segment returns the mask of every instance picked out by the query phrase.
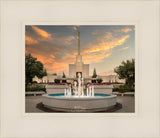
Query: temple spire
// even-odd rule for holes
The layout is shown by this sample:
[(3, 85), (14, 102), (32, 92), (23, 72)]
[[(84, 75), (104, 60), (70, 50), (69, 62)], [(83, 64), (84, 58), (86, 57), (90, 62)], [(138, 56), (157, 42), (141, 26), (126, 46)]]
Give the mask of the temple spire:
[(84, 63), (82, 61), (82, 57), (80, 53), (80, 32), (78, 30), (78, 52), (76, 58), (76, 63), (80, 64)]
[(78, 55), (80, 55), (80, 32), (78, 30)]

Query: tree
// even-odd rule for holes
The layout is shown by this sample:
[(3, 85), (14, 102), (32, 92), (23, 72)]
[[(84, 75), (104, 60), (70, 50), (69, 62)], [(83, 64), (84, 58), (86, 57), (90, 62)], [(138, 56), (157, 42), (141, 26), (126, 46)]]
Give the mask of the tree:
[[(93, 73), (92, 78), (96, 78), (97, 76), (97, 75), (95, 67)], [(96, 80), (92, 80), (92, 83), (96, 83)]]
[[(63, 74), (62, 78), (66, 78), (65, 73), (64, 75), (64, 71)], [(62, 80), (63, 83), (66, 83), (66, 80)]]
[(95, 67), (93, 73), (92, 78), (96, 78), (97, 76)]
[(25, 70), (26, 80), (26, 84), (31, 83), (32, 83), (32, 81), (33, 77), (37, 76), (38, 78), (42, 78), (42, 77), (47, 75), (46, 71), (43, 66), (43, 64), (39, 61), (37, 61), (37, 58), (32, 57), (30, 53), (29, 55), (26, 55), (25, 58)]
[(120, 80), (121, 79), (126, 79), (126, 84), (130, 86), (131, 87), (133, 87), (135, 82), (135, 59), (131, 59), (133, 60), (128, 60), (125, 62), (126, 61), (122, 61), (121, 65), (115, 68), (114, 70), (118, 75)]

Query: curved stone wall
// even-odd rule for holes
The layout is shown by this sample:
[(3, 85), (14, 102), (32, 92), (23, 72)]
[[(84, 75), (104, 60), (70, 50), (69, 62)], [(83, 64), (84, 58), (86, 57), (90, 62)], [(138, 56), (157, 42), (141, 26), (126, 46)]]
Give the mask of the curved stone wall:
[(88, 97), (83, 98), (71, 97), (59, 97), (49, 96), (48, 94), (44, 94), (42, 100), (43, 104), (51, 108), (55, 108), (61, 110), (100, 110), (108, 108), (113, 106), (116, 105), (116, 95), (112, 95), (105, 97)]

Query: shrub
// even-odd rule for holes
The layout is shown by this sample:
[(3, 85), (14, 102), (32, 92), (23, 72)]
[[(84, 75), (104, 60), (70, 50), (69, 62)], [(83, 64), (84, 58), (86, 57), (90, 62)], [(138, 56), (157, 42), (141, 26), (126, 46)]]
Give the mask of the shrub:
[(122, 93), (125, 92), (134, 92), (135, 90), (135, 88), (134, 87), (130, 87), (130, 86), (126, 84), (124, 85), (120, 85), (120, 86), (113, 89), (113, 91), (117, 91)]
[(114, 87), (113, 90), (113, 92), (118, 92), (119, 90), (119, 88), (118, 87)]
[(60, 83), (60, 80), (59, 79), (55, 79), (54, 82), (56, 83)]
[(100, 78), (101, 79), (97, 79), (98, 84), (99, 83), (102, 83), (103, 80)]
[(28, 84), (25, 89), (25, 91), (46, 91), (46, 88), (41, 88), (41, 87), (34, 84)]
[(93, 80), (90, 82), (95, 83), (96, 83), (96, 80)]
[(37, 84), (37, 81), (34, 81), (31, 83), (36, 84)]
[(62, 83), (67, 83), (67, 81), (66, 80), (62, 80)]

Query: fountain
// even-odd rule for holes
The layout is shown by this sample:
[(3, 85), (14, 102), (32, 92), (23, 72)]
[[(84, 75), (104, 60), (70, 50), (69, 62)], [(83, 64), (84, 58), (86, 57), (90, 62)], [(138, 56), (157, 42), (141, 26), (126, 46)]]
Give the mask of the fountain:
[(78, 82), (76, 81), (74, 81), (72, 88), (70, 85), (68, 88), (64, 89), (64, 93), (52, 94), (46, 94), (42, 95), (42, 101), (43, 105), (49, 108), (60, 111), (73, 112), (89, 112), (102, 111), (106, 111), (106, 110), (114, 107), (115, 104), (116, 106), (116, 95), (100, 94), (98, 92), (98, 94), (94, 92), (94, 86), (92, 85), (86, 86), (86, 92), (84, 89), (84, 85), (83, 78), (81, 78), (81, 74), (79, 72), (78, 75)]
[(85, 79), (81, 78), (81, 74), (79, 72), (78, 74), (78, 86), (76, 81), (74, 81), (73, 91), (74, 95), (72, 95), (71, 88), (71, 87), (66, 88), (68, 89), (64, 89), (64, 96), (67, 97), (78, 97), (82, 98), (87, 97), (94, 97), (94, 86), (89, 86), (86, 90), (87, 92), (85, 96), (84, 91), (84, 81), (83, 80)]

